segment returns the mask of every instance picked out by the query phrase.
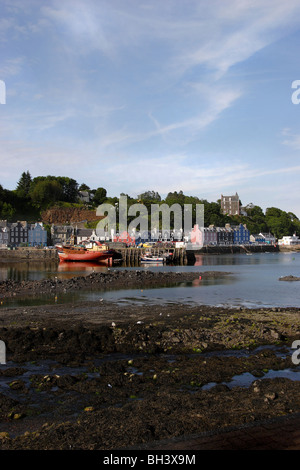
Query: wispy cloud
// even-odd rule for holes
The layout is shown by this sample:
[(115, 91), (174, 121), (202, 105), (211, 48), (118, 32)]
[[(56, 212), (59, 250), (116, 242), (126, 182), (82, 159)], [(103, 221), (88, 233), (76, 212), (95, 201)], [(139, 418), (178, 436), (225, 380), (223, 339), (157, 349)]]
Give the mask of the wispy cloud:
[[(169, 0), (148, 2), (144, 0), (50, 0), (46, 2), (27, 0), (25, 9), (23, 0), (2, 0), (0, 20), (0, 79), (7, 81), (8, 104), (1, 108), (0, 127), (2, 175), (14, 182), (17, 168), (43, 173), (72, 172), (73, 177), (84, 178), (76, 163), (88, 160), (85, 173), (94, 187), (103, 179), (115, 194), (137, 187), (142, 191), (147, 186), (163, 193), (180, 189), (202, 195), (238, 188), (257, 187), (257, 181), (265, 182), (264, 188), (280, 180), (280, 175), (293, 178), (299, 175), (299, 166), (287, 164), (275, 167), (266, 160), (273, 150), (265, 151), (273, 136), (278, 139), (278, 126), (270, 115), (282, 112), (270, 106), (264, 114), (270, 116), (267, 134), (258, 128), (261, 121), (257, 77), (261, 80), (260, 85), (274, 87), (275, 65), (275, 44), (299, 29), (300, 0), (232, 0), (228, 3), (223, 0)], [(294, 125), (288, 115), (279, 125), (287, 128), (281, 142), (292, 152), (300, 149), (300, 136), (289, 129)], [(268, 57), (268, 50), (273, 50), (269, 62), (262, 65), (261, 56)], [(276, 149), (276, 163), (280, 160), (282, 148)], [(252, 124), (258, 131), (252, 142)], [(295, 58), (291, 51), (290, 58), (292, 72)], [(287, 66), (290, 55), (285, 53)], [(249, 98), (250, 85), (253, 100)]]
[(6, 79), (9, 77), (17, 75), (20, 73), (25, 62), (25, 58), (23, 57), (14, 57), (16, 58), (11, 58), (4, 61), (5, 62), (0, 65), (0, 75), (1, 77)]
[(231, 67), (249, 58), (262, 49), (287, 34), (285, 26), (289, 25), (290, 33), (298, 28), (298, 22), (297, 17), (300, 12), (300, 6), (297, 0), (284, 4), (279, 0), (261, 2), (257, 0), (251, 1), (246, 0), (242, 2), (235, 0), (229, 3), (216, 0), (210, 2), (203, 12), (203, 3), (199, 4), (196, 19), (190, 29), (190, 33), (196, 41), (190, 41), (190, 49), (185, 48), (174, 60), (174, 67), (184, 72), (196, 66), (202, 65), (212, 72), (217, 79), (224, 75)]
[(295, 150), (299, 150), (300, 148), (300, 134), (295, 134), (288, 128), (284, 129), (283, 128), (282, 135), (286, 137), (282, 142), (282, 144), (290, 147), (294, 149)]

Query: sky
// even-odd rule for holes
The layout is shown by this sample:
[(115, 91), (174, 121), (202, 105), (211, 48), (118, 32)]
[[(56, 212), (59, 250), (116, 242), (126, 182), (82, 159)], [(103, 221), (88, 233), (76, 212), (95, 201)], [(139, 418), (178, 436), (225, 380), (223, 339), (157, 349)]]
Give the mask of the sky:
[(243, 205), (252, 203), (263, 208), (274, 207), (293, 212), (300, 218), (299, 191), (300, 163), (300, 104), (291, 98), (298, 90), (291, 87), (300, 77), (299, 55), (300, 35), (300, 0), (263, 0), (0, 0), (0, 84), (5, 85), (5, 100), (0, 96), (0, 184), (7, 189), (15, 189), (22, 172), (29, 171), (32, 177), (44, 175), (68, 176), (95, 189), (103, 186), (111, 197), (124, 193), (134, 197), (147, 190), (157, 191), (163, 198), (171, 191), (178, 191), (214, 202), (224, 195), (238, 194)]

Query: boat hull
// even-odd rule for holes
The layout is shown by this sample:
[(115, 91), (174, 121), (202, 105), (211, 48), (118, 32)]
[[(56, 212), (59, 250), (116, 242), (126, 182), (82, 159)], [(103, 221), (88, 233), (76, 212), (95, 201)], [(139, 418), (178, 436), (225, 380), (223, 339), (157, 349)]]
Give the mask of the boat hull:
[(152, 263), (150, 262), (155, 263), (162, 263), (164, 262), (164, 258), (156, 257), (158, 258), (152, 257), (154, 258), (148, 257), (142, 257), (141, 260), (141, 262)]
[(110, 253), (88, 252), (83, 253), (79, 252), (80, 253), (72, 252), (74, 253), (61, 251), (62, 252), (58, 252), (59, 259), (64, 262), (67, 261), (76, 261), (74, 262), (82, 261), (86, 262), (87, 261), (95, 261), (107, 264), (111, 264), (112, 260), (112, 257)]

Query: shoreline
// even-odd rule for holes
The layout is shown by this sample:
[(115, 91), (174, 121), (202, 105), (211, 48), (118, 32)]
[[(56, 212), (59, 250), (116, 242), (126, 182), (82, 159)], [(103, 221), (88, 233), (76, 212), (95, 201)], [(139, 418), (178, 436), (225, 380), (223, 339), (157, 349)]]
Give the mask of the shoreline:
[[(183, 439), (188, 435), (219, 430), (300, 412), (300, 379), (291, 380), (290, 373), (300, 374), (299, 366), (293, 364), (291, 347), (294, 340), (300, 339), (300, 308), (230, 308), (174, 303), (150, 305), (133, 305), (107, 301), (94, 301), (32, 306), (0, 307), (0, 339), (6, 345), (6, 364), (0, 365), (0, 448), (4, 450), (103, 450), (151, 448), (166, 439)], [(37, 296), (43, 292), (74, 291), (81, 289), (116, 289), (132, 286), (144, 287), (164, 284), (173, 286), (183, 282), (197, 282), (200, 275), (203, 279), (232, 275), (228, 272), (159, 272), (124, 269), (64, 280), (20, 281), (3, 281), (0, 285), (1, 298), (19, 298), (23, 295)], [(246, 376), (250, 382), (243, 385)]]
[[(300, 338), (300, 309), (228, 309), (220, 307), (189, 307), (185, 305), (126, 306), (104, 301), (50, 306), (5, 308), (1, 309), (0, 337), (7, 346), (7, 365), (0, 365), (0, 379), (8, 384), (0, 389), (0, 447), (7, 450), (40, 450), (53, 449), (108, 450), (157, 446), (163, 439), (178, 438), (191, 434), (215, 431), (256, 421), (300, 412), (300, 382), (280, 377), (280, 372), (289, 369), (300, 370), (292, 364), (290, 348), (293, 340)], [(229, 386), (233, 377), (247, 374), (254, 379), (246, 386)], [(279, 376), (274, 378), (263, 378), (269, 370), (279, 371)]]

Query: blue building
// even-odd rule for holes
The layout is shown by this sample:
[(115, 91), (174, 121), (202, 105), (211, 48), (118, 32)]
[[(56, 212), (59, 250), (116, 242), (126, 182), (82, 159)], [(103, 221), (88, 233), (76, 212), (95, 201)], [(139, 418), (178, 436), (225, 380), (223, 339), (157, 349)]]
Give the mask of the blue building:
[(242, 245), (243, 244), (249, 244), (250, 242), (250, 232), (247, 228), (246, 225), (240, 224), (238, 224), (240, 225), (234, 228), (234, 232), (233, 243), (236, 244)]
[(28, 242), (29, 246), (46, 246), (47, 244), (47, 232), (42, 223), (36, 223), (31, 225), (30, 225), (28, 229)]

